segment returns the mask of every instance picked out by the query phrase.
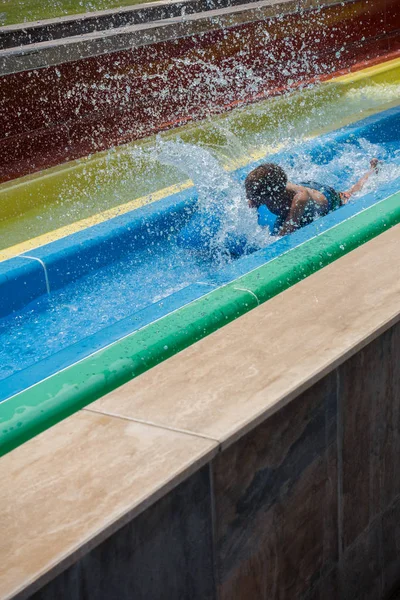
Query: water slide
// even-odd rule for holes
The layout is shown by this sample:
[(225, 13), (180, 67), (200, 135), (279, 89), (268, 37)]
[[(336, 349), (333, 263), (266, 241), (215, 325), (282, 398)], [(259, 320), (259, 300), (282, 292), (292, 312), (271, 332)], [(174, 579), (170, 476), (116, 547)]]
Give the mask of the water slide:
[[(273, 2), (180, 1), (129, 5), (83, 4), (79, 15), (75, 3), (25, 3), (23, 20), (15, 5), (5, 5), (0, 37), (0, 341), (0, 450), (2, 454), (217, 329), (399, 222), (399, 17), (395, 1), (364, 3), (357, 0), (314, 7), (287, 0)], [(363, 175), (372, 157), (379, 158), (380, 168), (360, 194), (343, 207), (282, 238), (274, 234), (274, 215), (264, 208), (257, 211), (248, 207), (242, 182), (251, 169), (266, 161), (279, 162), (294, 182), (314, 179), (343, 191)]]
[[(2, 0), (0, 8), (0, 481), (0, 599), (226, 600), (400, 600), (400, 309), (400, 0), (149, 0)], [(330, 205), (317, 195), (297, 229), (280, 228), (270, 195), (258, 208), (247, 201), (245, 180), (250, 172), (264, 163), (277, 163), (292, 182), (321, 189)], [(368, 178), (355, 194), (338, 197), (368, 172)]]
[[(0, 270), (1, 282), (0, 417), (2, 421), (1, 444), (3, 454), (54, 423), (215, 330), (400, 221), (400, 116), (397, 91), (400, 68), (397, 59), (354, 74), (338, 77), (320, 85), (263, 103), (158, 137), (2, 185), (4, 196), (18, 193), (31, 204), (17, 209), (13, 202), (4, 202), (4, 229), (11, 229), (13, 215), (6, 211), (24, 211), (28, 223), (44, 222), (44, 232), (31, 239), (21, 239), (23, 228), (13, 230), (19, 242), (4, 248)], [(293, 181), (313, 178), (345, 191), (367, 168), (372, 156), (382, 161), (380, 170), (350, 203), (290, 235), (279, 238), (272, 233), (275, 216), (266, 210), (249, 210), (244, 195), (243, 180), (251, 169), (267, 160), (280, 163)], [(169, 176), (179, 175), (174, 185), (119, 205), (121, 179), (129, 182), (128, 189), (146, 172), (158, 176), (158, 189)], [(67, 188), (78, 196), (88, 180), (96, 184), (93, 198), (101, 198), (103, 181), (112, 206), (92, 215), (102, 200), (86, 205), (75, 199), (67, 209), (67, 224), (49, 231), (68, 204), (59, 200)], [(276, 121), (282, 122), (282, 129), (276, 132)], [(156, 185), (152, 176), (148, 185)]]

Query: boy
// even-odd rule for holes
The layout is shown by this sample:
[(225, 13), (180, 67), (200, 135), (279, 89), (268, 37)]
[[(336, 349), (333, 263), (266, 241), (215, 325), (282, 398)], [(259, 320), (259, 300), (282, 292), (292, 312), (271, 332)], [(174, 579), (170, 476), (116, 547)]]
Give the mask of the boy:
[(273, 234), (282, 236), (292, 232), (310, 223), (316, 218), (323, 216), (347, 203), (352, 195), (361, 190), (371, 175), (377, 172), (379, 159), (373, 158), (370, 163), (371, 170), (366, 173), (358, 182), (347, 191), (343, 192), (338, 192), (331, 187), (311, 181), (295, 184), (288, 181), (286, 174), (278, 164), (268, 163), (261, 165), (249, 173), (245, 181), (245, 188), (249, 206), (257, 209), (264, 204), (274, 214), (278, 216), (274, 227)]

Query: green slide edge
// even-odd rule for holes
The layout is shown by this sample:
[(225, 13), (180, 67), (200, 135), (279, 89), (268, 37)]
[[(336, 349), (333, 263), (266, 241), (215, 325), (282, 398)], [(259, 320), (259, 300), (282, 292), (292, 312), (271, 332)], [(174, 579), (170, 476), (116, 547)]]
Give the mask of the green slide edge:
[(8, 399), (0, 404), (0, 456), (8, 452), (63, 419), (179, 352), (254, 308), (400, 222), (400, 191), (267, 263), (156, 321)]

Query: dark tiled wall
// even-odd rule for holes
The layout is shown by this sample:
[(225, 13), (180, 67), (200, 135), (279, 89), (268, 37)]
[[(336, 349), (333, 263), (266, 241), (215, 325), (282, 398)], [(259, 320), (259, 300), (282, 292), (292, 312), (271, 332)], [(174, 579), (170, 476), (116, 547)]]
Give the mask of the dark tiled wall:
[(396, 596), (400, 581), (400, 327), (399, 323), (378, 338), (336, 370), (217, 456), (211, 466), (203, 469), (79, 561), (34, 596), (33, 600), (123, 600), (128, 599), (207, 600), (385, 600)]
[(298, 599), (315, 600), (378, 600), (387, 596), (400, 582), (400, 325), (396, 325), (339, 368), (217, 457), (214, 462), (214, 483), (217, 519), (217, 557), (220, 600), (244, 600), (248, 598), (286, 600)]
[(133, 521), (122, 528), (30, 598), (33, 600), (214, 600), (213, 557), (212, 549), (209, 477), (209, 470), (207, 466), (180, 485)]
[(382, 512), (400, 493), (400, 474), (398, 470), (400, 455), (400, 331), (398, 327), (387, 332), (343, 365), (340, 369), (339, 389), (340, 407), (343, 424), (343, 549), (345, 550), (376, 516)]
[(260, 600), (303, 598), (312, 585), (317, 585), (332, 569), (338, 560), (337, 535), (336, 394), (336, 375), (331, 374), (216, 458), (214, 465), (216, 508), (219, 587), (221, 600), (256, 598)]
[[(343, 599), (374, 599), (384, 597), (400, 579), (400, 508), (399, 504), (400, 492), (400, 324), (388, 331), (339, 368), (339, 414), (341, 418), (342, 440), (342, 454), (341, 537), (343, 576)], [(345, 568), (354, 563), (354, 569)]]

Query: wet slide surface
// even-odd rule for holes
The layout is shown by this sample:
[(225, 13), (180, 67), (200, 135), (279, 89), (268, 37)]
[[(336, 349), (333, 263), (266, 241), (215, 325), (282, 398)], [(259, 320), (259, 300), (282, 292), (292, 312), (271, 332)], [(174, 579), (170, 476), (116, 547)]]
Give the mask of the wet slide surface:
[[(190, 185), (184, 171), (159, 163), (156, 138), (152, 138), (129, 144), (4, 184), (0, 185), (0, 260), (6, 259), (115, 215), (135, 208), (165, 195), (161, 188), (178, 184)], [(309, 138), (388, 108), (397, 102), (400, 95), (400, 60), (394, 60), (382, 65), (334, 80), (313, 88), (278, 97), (164, 133), (158, 139), (168, 142), (180, 139), (186, 143), (200, 145), (210, 151), (226, 169), (231, 171), (282, 147), (298, 144), (304, 139)], [(112, 215), (103, 213), (110, 210), (114, 211)]]
[[(125, 322), (125, 333), (136, 326), (129, 320), (133, 315), (147, 309), (156, 304), (158, 312), (163, 301), (193, 283), (204, 286), (201, 295), (221, 284), (234, 279), (269, 259), (262, 248), (271, 249), (270, 259), (275, 255), (274, 246), (280, 243), (282, 247), (278, 254), (288, 249), (270, 235), (268, 226), (258, 227), (256, 213), (246, 207), (241, 185), (237, 184), (256, 163), (227, 175), (207, 151), (198, 149), (194, 162), (199, 165), (197, 172), (192, 164), (188, 171), (194, 180), (199, 177), (196, 211), (219, 212), (219, 227), (248, 238), (242, 252), (250, 255), (243, 258), (229, 258), (229, 244), (224, 248), (225, 237), (221, 236), (217, 246), (211, 246), (218, 231), (210, 231), (210, 251), (198, 252), (208, 243), (203, 240), (192, 248), (178, 243), (183, 226), (193, 218), (193, 213), (178, 212), (158, 227), (156, 219), (144, 232), (127, 243), (117, 260), (71, 283), (63, 284), (63, 275), (58, 275), (57, 289), (48, 295), (41, 296), (22, 310), (0, 320), (0, 377), (3, 382), (0, 393), (1, 400), (24, 384), (22, 379), (14, 377), (24, 369), (26, 374), (32, 365), (39, 365), (35, 377), (40, 379), (56, 371), (57, 362), (45, 361), (75, 344), (73, 351), (67, 360), (78, 359), (119, 338), (121, 331), (112, 328), (119, 322)], [(362, 193), (349, 206), (341, 208), (327, 218), (318, 219), (310, 226), (297, 233), (301, 243), (346, 218), (398, 190), (400, 186), (400, 109), (392, 109), (367, 120), (268, 158), (280, 163), (294, 182), (309, 179), (327, 183), (339, 190), (345, 190), (367, 170), (372, 156), (382, 159), (382, 167), (378, 175), (372, 177)], [(177, 143), (164, 149), (164, 158), (181, 166), (187, 153), (197, 148)], [(193, 195), (187, 193), (182, 205), (193, 206)], [(274, 215), (259, 217), (259, 221), (273, 223)], [(89, 238), (97, 236), (95, 227), (88, 231)], [(183, 294), (177, 305), (187, 303)], [(224, 205), (217, 201), (222, 192)], [(252, 251), (258, 246), (263, 255)], [(220, 212), (226, 206), (226, 213), (222, 218)], [(159, 203), (154, 203), (154, 211)]]

